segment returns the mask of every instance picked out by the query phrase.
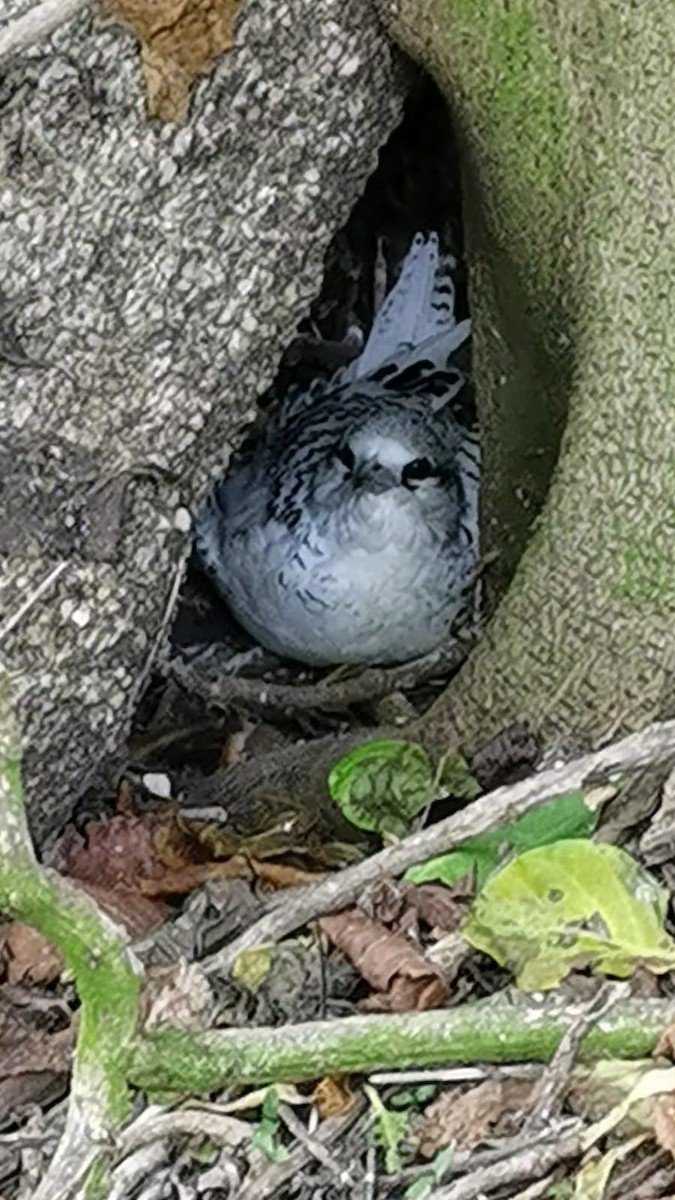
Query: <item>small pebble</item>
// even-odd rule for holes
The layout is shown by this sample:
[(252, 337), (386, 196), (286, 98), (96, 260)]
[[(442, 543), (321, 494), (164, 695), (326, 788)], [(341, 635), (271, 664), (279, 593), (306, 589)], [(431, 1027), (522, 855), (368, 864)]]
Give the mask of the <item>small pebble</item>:
[(170, 779), (166, 774), (160, 773), (147, 773), (142, 776), (142, 782), (145, 788), (154, 796), (164, 799), (171, 799), (171, 783)]

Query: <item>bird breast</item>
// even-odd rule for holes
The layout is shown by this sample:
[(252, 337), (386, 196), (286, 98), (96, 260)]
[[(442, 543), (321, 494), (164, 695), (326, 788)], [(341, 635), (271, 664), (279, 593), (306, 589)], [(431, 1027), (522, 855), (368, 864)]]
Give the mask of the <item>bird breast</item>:
[(384, 495), (357, 497), (352, 504), (310, 523), (300, 523), (291, 531), (278, 520), (242, 532), (232, 550), (238, 568), (226, 587), (230, 604), (247, 628), (277, 652), (321, 665), (337, 661), (370, 662), (400, 661), (426, 652), (443, 638), (458, 602), (453, 593), (447, 544), (442, 552), (443, 535), (421, 518), (413, 496)]

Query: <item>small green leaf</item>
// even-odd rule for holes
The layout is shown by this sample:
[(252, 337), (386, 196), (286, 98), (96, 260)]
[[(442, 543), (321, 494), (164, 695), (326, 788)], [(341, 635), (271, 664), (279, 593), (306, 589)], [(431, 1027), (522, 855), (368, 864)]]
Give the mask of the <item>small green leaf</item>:
[(544, 990), (557, 986), (573, 968), (591, 966), (604, 974), (628, 978), (639, 962), (658, 974), (675, 968), (675, 944), (663, 927), (669, 896), (626, 852), (615, 846), (574, 839), (527, 851), (492, 875), (476, 898), (462, 932), (468, 942), (514, 972), (518, 986), (526, 990)]
[(409, 1108), (425, 1104), (431, 1100), (436, 1095), (437, 1087), (433, 1082), (428, 1084), (421, 1084), (415, 1087), (398, 1091), (391, 1096), (389, 1102), (392, 1107), (398, 1109)]
[(399, 835), (405, 833), (411, 821), (435, 795), (435, 778), (427, 757), (421, 746), (405, 741), (372, 741), (361, 746), (340, 759), (330, 772), (328, 782), (330, 795), (340, 806), (345, 817), (360, 829)]
[(404, 1194), (405, 1200), (420, 1200), (430, 1192), (434, 1186), (442, 1182), (444, 1177), (455, 1158), (455, 1147), (451, 1145), (438, 1151), (428, 1165), (428, 1169), (405, 1190)]
[(279, 1097), (276, 1087), (270, 1087), (267, 1092), (262, 1107), (261, 1118), (254, 1129), (251, 1142), (270, 1162), (283, 1162), (288, 1156), (288, 1152), (279, 1139), (279, 1122), (278, 1111)]
[(474, 799), (481, 794), (481, 788), (478, 782), (471, 773), (465, 758), (461, 754), (442, 760), (439, 771), (439, 775), (443, 790), (458, 798)]
[(407, 1187), (403, 1193), (405, 1200), (421, 1200), (428, 1195), (434, 1186), (435, 1182), (433, 1175), (425, 1173), (415, 1180)]
[(237, 956), (232, 973), (233, 979), (238, 983), (248, 988), (254, 992), (258, 990), (268, 975), (272, 964), (272, 948), (268, 945), (261, 945), (244, 950)]
[(496, 868), (515, 852), (519, 853), (558, 841), (589, 836), (592, 832), (598, 815), (586, 808), (583, 791), (573, 791), (559, 796), (494, 831), (468, 839), (456, 850), (410, 869), (404, 878), (415, 883), (440, 881), (450, 887), (470, 871), (475, 872), (476, 882), (480, 886)]
[(370, 1103), (374, 1118), (374, 1127), (376, 1139), (385, 1151), (385, 1169), (388, 1174), (395, 1174), (402, 1168), (402, 1159), (399, 1146), (408, 1129), (408, 1117), (407, 1112), (393, 1112), (385, 1106), (375, 1088), (366, 1084), (364, 1091)]

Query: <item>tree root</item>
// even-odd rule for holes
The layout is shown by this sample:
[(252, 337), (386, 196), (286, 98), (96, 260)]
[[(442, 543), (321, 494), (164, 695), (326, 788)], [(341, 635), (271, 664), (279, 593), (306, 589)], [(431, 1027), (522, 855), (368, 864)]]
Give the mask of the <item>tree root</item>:
[(167, 674), (189, 693), (220, 709), (252, 708), (256, 711), (274, 709), (289, 713), (313, 710), (333, 712), (342, 711), (353, 705), (371, 702), (399, 691), (408, 691), (436, 676), (444, 676), (456, 670), (465, 659), (469, 648), (466, 641), (458, 640), (420, 659), (396, 667), (368, 668), (346, 675), (342, 669), (315, 683), (303, 685), (281, 684), (265, 680), (226, 675), (215, 677), (202, 665), (196, 662), (189, 663), (173, 658), (167, 666)]

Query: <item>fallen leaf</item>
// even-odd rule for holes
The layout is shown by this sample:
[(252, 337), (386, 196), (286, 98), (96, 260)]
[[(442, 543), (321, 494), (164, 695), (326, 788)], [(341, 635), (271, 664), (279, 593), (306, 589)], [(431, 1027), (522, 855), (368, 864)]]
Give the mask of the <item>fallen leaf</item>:
[(584, 1164), (576, 1174), (572, 1200), (603, 1200), (611, 1174), (616, 1164), (622, 1160), (645, 1142), (647, 1136), (643, 1134), (635, 1137), (629, 1141), (608, 1150), (603, 1154)]
[(80, 881), (113, 888), (120, 885), (133, 890), (139, 878), (147, 878), (157, 873), (160, 867), (155, 841), (156, 833), (164, 818), (152, 813), (146, 813), (140, 816), (126, 810), (106, 821), (86, 823), (84, 838), (72, 829), (67, 830), (57, 847), (57, 866), (62, 873)]
[[(532, 1081), (515, 1079), (488, 1079), (464, 1092), (454, 1089), (444, 1092), (425, 1109), (421, 1121), (414, 1131), (414, 1139), (420, 1154), (429, 1160), (440, 1150), (451, 1145), (458, 1150), (473, 1150), (499, 1125), (504, 1126), (507, 1118), (518, 1117), (521, 1124), (523, 1113), (528, 1110), (534, 1087)], [(515, 1128), (502, 1130), (502, 1135), (518, 1132)]]
[(350, 1089), (345, 1078), (325, 1077), (316, 1085), (312, 1094), (312, 1100), (322, 1120), (343, 1115), (352, 1109), (356, 1101), (355, 1095)]
[(368, 741), (340, 759), (331, 770), (328, 777), (328, 786), (331, 797), (338, 803), (345, 817), (357, 827), (366, 830), (400, 835), (406, 831), (411, 821), (434, 796), (436, 788), (435, 777), (426, 754), (420, 745), (405, 741), (383, 741)]
[(409, 869), (404, 878), (415, 883), (438, 881), (452, 887), (463, 877), (473, 875), (477, 884), (481, 884), (506, 860), (516, 854), (564, 840), (590, 836), (596, 823), (596, 814), (586, 805), (583, 791), (574, 791), (557, 797), (517, 819), (487, 833), (464, 841), (456, 850)]
[(189, 964), (183, 961), (167, 967), (151, 966), (147, 968), (143, 990), (140, 1022), (144, 1032), (148, 1033), (157, 1028), (168, 1025), (189, 1032), (202, 1031), (210, 1026), (214, 1011), (214, 998), (209, 982), (202, 968), (196, 963)]
[[(8, 983), (49, 983), (58, 978), (64, 967), (62, 956), (41, 933), (22, 922), (16, 921), (7, 926), (3, 947), (3, 958)], [(86, 891), (111, 918), (125, 928), (130, 937), (135, 938), (147, 933), (162, 924), (168, 910), (161, 902), (147, 899), (134, 890), (124, 887), (113, 888), (105, 885), (73, 879), (74, 884)]]
[(209, 72), (216, 57), (233, 46), (235, 21), (241, 0), (103, 0), (101, 12), (103, 16), (129, 25), (141, 44), (141, 59), (145, 82), (148, 116), (181, 123), (187, 119), (190, 89), (196, 79)]
[(269, 890), (277, 890), (316, 882), (323, 878), (323, 874), (307, 872), (295, 867), (282, 864), (256, 861), (238, 853), (225, 861), (212, 861), (187, 865), (180, 868), (166, 870), (158, 877), (139, 881), (139, 890), (146, 897), (177, 896), (188, 894), (208, 881), (239, 878), (249, 881), (256, 880)]
[(445, 887), (437, 884), (407, 885), (406, 892), (409, 902), (415, 909), (421, 921), (431, 929), (440, 933), (451, 933), (456, 931), (466, 915), (467, 904), (473, 896), (473, 884), (470, 876), (464, 876), (452, 887)]
[(406, 933), (414, 933), (420, 924), (426, 926), (438, 935), (456, 930), (464, 918), (469, 900), (473, 898), (473, 885), (470, 877), (464, 877), (451, 888), (438, 884), (415, 885), (384, 877), (373, 889), (360, 909), (375, 920)]
[(159, 877), (139, 880), (139, 889), (144, 897), (180, 896), (188, 894), (210, 880), (239, 879), (252, 880), (254, 876), (249, 862), (241, 856), (234, 856), (226, 861), (196, 863), (174, 868), (167, 868)]
[(353, 909), (322, 918), (320, 928), (345, 955), (368, 983), (379, 992), (377, 1001), (363, 1006), (371, 1010), (399, 1012), (418, 1011), (440, 1007), (447, 1001), (448, 993), (447, 985), (434, 966), (427, 962), (422, 953), (403, 935), (392, 932), (357, 909)]
[(49, 982), (58, 977), (62, 968), (62, 961), (60, 955), (44, 937), (30, 926), (20, 921), (14, 921), (5, 928), (2, 951), (2, 958), (7, 980), (10, 984), (35, 984)]
[[(229, 858), (238, 852), (240, 841), (236, 836), (220, 830), (219, 826), (206, 822), (192, 821), (173, 811), (169, 811), (154, 827), (153, 843), (157, 864), (155, 871), (145, 873), (159, 879), (165, 873), (176, 874), (184, 869), (221, 859)], [(220, 837), (220, 846), (216, 849), (216, 841)]]
[(170, 911), (165, 904), (158, 900), (145, 897), (136, 889), (121, 887), (109, 887), (88, 882), (80, 884), (83, 888), (111, 918), (124, 927), (131, 938), (138, 938), (161, 925)]
[(675, 1094), (671, 1092), (660, 1097), (655, 1104), (653, 1115), (653, 1126), (656, 1139), (660, 1146), (669, 1152), (675, 1160)]
[(1, 988), (0, 993), (0, 1125), (5, 1126), (10, 1116), (15, 1120), (17, 1115), (37, 1104), (50, 1104), (65, 1092), (70, 1071), (77, 1018), (71, 1020), (63, 1003), (55, 1002), (53, 1014), (42, 1000), (39, 1004), (18, 1004), (14, 998), (12, 988)]
[(325, 877), (324, 873), (305, 871), (297, 867), (280, 863), (266, 862), (259, 861), (253, 858), (249, 860), (254, 877), (267, 889), (277, 890), (316, 883)]
[(272, 952), (270, 947), (262, 945), (243, 950), (237, 957), (232, 972), (232, 977), (234, 981), (247, 987), (252, 991), (256, 991), (269, 974), (272, 962)]
[(589, 967), (608, 975), (627, 978), (640, 962), (656, 974), (675, 968), (675, 943), (663, 929), (668, 901), (667, 893), (626, 852), (616, 846), (575, 839), (526, 852), (496, 872), (480, 891), (461, 933), (469, 943), (515, 973), (517, 985), (525, 990), (545, 990), (557, 986), (573, 968)]

